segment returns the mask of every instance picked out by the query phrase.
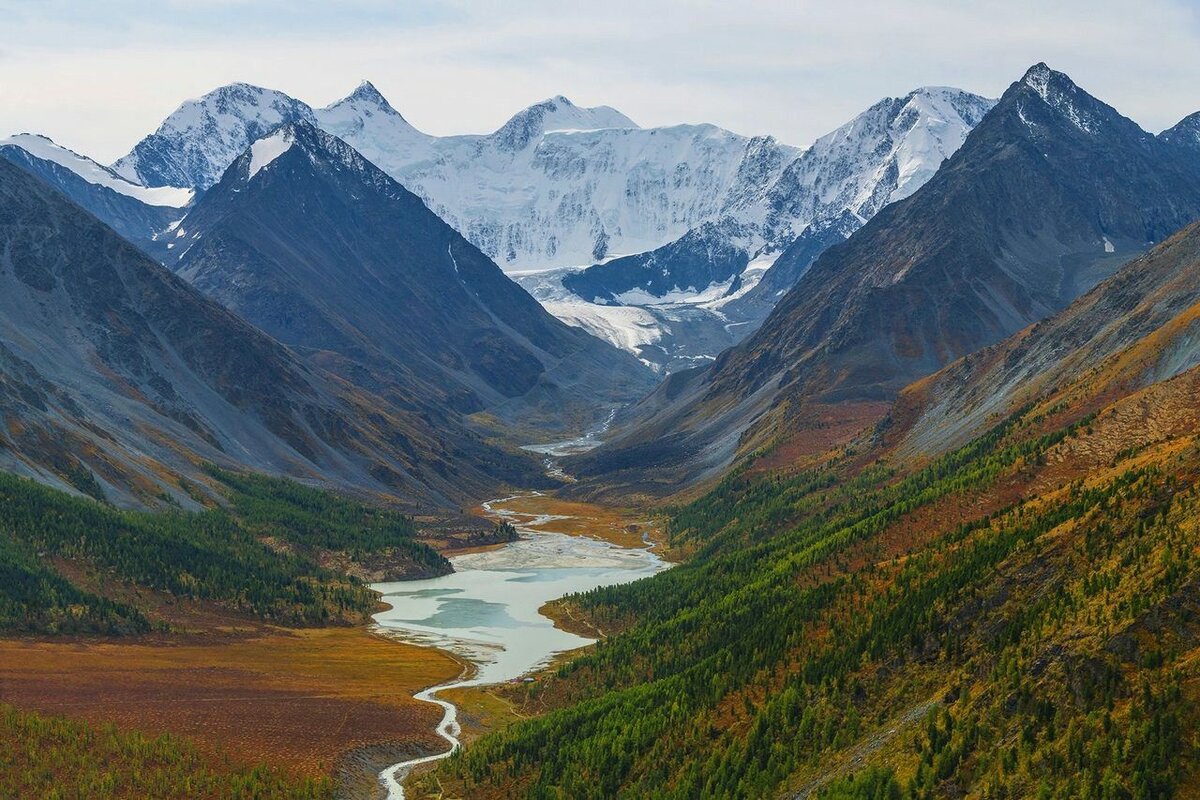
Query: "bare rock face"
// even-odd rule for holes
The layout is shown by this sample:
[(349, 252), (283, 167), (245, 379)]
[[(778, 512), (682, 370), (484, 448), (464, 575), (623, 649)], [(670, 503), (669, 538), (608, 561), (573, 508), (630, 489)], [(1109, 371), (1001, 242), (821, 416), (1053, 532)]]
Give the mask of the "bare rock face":
[[(1036, 402), (1052, 404), (1055, 398), (1069, 399), (1073, 407), (1093, 408), (1108, 402), (1107, 398), (1132, 394), (1152, 384), (1157, 397), (1184, 390), (1174, 379), (1200, 364), (1200, 223), (1193, 223), (1155, 248), (1125, 265), (1118, 273), (1058, 313), (993, 346), (954, 363), (903, 391), (881, 431), (884, 442), (901, 457), (935, 455), (956, 447), (1020, 407)], [(1141, 423), (1132, 418), (1125, 427), (1139, 446), (1161, 437), (1148, 413)], [(1171, 423), (1165, 405), (1155, 415), (1161, 424)]]

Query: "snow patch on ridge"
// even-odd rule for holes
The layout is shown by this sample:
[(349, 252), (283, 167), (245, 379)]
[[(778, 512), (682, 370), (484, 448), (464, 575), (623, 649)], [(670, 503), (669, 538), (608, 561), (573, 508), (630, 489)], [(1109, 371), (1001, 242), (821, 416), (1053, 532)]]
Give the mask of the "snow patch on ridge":
[(147, 187), (131, 181), (90, 159), (57, 144), (47, 137), (35, 134), (23, 133), (0, 139), (0, 146), (11, 145), (19, 148), (36, 158), (54, 163), (71, 171), (89, 183), (106, 188), (152, 206), (180, 208), (190, 203), (194, 193), (191, 189), (172, 187)]
[(267, 166), (290, 149), (294, 140), (291, 134), (287, 131), (280, 131), (272, 135), (254, 142), (250, 147), (251, 158), (248, 169), (247, 180), (251, 179), (262, 169)]

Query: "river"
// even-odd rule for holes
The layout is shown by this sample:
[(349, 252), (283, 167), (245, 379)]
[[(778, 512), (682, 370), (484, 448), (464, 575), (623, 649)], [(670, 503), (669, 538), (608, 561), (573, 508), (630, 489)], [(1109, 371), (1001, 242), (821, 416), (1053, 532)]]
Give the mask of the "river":
[(447, 743), (446, 751), (390, 766), (379, 775), (390, 800), (403, 800), (402, 782), (413, 767), (448, 757), (459, 744), (460, 730), (455, 706), (437, 695), (447, 689), (502, 683), (519, 678), (549, 662), (556, 654), (590, 644), (593, 640), (560, 630), (538, 610), (546, 603), (570, 593), (637, 580), (669, 567), (654, 551), (649, 541), (644, 548), (625, 547), (589, 537), (554, 532), (554, 523), (568, 516), (518, 514), (504, 506), (523, 494), (484, 503), (485, 511), (514, 523), (523, 538), (497, 549), (451, 557), (455, 573), (431, 579), (373, 585), (390, 607), (374, 617), (377, 625), (388, 633), (412, 642), (445, 649), (472, 664), (472, 675), (419, 692), (415, 698), (442, 706), (443, 717), (436, 731)]

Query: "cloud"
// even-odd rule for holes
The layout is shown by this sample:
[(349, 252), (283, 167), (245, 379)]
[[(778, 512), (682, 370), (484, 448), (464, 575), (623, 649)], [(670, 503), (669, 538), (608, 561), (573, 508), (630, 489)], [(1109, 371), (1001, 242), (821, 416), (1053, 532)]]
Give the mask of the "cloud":
[(1092, 0), (973, 2), (859, 0), (719, 3), (694, 0), (617, 0), (591, 4), (510, 0), (506, 3), (357, 0), (345, 3), (220, 0), (161, 4), (122, 0), (97, 5), (52, 0), (40, 4), (0, 2), (6, 23), (0, 46), (10, 56), (0, 62), (0, 131), (38, 129), (75, 148), (110, 160), (126, 150), (183, 100), (235, 79), (276, 87), (317, 105), (332, 101), (369, 77), (414, 124), (433, 133), (492, 131), (520, 107), (560, 92), (583, 104), (612, 104), (643, 124), (709, 121), (746, 133), (770, 133), (785, 141), (804, 145), (885, 95), (901, 95), (919, 85), (948, 84), (995, 96), (1035, 61), (1045, 60), (1148, 128), (1159, 130), (1200, 106), (1200, 16), (1189, 0)]

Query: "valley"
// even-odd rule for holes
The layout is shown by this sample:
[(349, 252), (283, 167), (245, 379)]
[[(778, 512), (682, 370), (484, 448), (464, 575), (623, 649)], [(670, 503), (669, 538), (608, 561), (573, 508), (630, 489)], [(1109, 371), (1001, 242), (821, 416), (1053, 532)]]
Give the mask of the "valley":
[[(668, 565), (653, 552), (654, 543), (644, 528), (611, 510), (574, 503), (566, 503), (534, 493), (507, 497), (483, 503), (482, 510), (514, 525), (523, 538), (495, 549), (452, 557), (455, 573), (445, 577), (373, 586), (391, 607), (373, 617), (380, 631), (397, 639), (449, 651), (469, 665), (463, 675), (418, 693), (417, 699), (442, 707), (444, 713), (437, 732), (448, 743), (443, 752), (398, 763), (380, 773), (392, 800), (406, 797), (401, 785), (412, 769), (445, 757), (459, 745), (459, 709), (441, 694), (518, 682), (550, 662), (557, 655), (587, 646), (595, 640), (562, 629), (542, 612), (543, 606), (565, 595), (637, 580), (665, 569)], [(628, 543), (632, 527), (641, 530), (634, 543)]]
[(411, 646), (379, 637), (366, 628), (285, 629), (266, 627), (217, 629), (187, 637), (131, 642), (0, 639), (3, 702), (46, 715), (66, 715), (98, 725), (108, 723), (152, 736), (170, 734), (195, 744), (211, 765), (229, 762), (247, 767), (265, 763), (294, 778), (328, 780), (338, 775), (363, 783), (356, 760), (402, 757), (406, 753), (437, 749), (440, 740), (432, 733), (439, 715), (411, 697), (425, 686), (457, 676), (460, 664), (433, 649)]
[(620, 511), (529, 491), (486, 502), (474, 511), (487, 526), (499, 521), (512, 524), (521, 539), (446, 550), (456, 572), (442, 577), (372, 585), (389, 609), (374, 614), (371, 623), (330, 627), (283, 627), (194, 601), (133, 589), (117, 593), (64, 564), (62, 569), (81, 585), (134, 604), (170, 625), (171, 630), (127, 641), (83, 636), (0, 638), (0, 696), (7, 705), (50, 717), (60, 716), (153, 737), (167, 735), (197, 748), (196, 762), (223, 774), (235, 769), (272, 769), (284, 786), (309, 785), (314, 797), (325, 797), (334, 785), (369, 797), (381, 781), (393, 798), (404, 797), (399, 785), (415, 763), (428, 763), (446, 754), (447, 731), (470, 742), (522, 716), (496, 688), (517, 681), (561, 654), (584, 647), (595, 639), (563, 630), (543, 606), (563, 595), (655, 574), (668, 565), (653, 552), (657, 523)]
[(1162, 800), (1200, 796), (1200, 105), (1194, 77), (1200, 34), (1183, 0), (1097, 4), (871, 4), (593, 4), (530, 14), (530, 4), (287, 4), (184, 3), (139, 16), (133, 2), (66, 14), (26, 4), (0, 28), (0, 115), (14, 116), (0, 143), (0, 799), (59, 800)]

